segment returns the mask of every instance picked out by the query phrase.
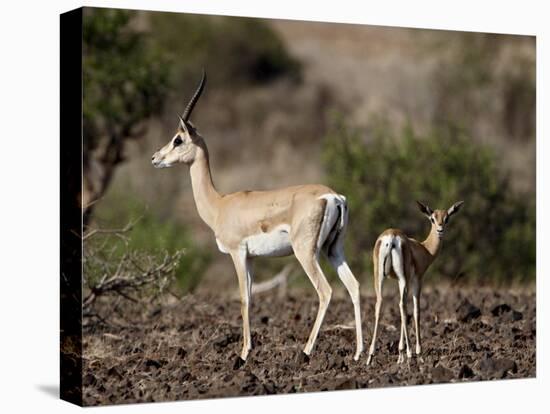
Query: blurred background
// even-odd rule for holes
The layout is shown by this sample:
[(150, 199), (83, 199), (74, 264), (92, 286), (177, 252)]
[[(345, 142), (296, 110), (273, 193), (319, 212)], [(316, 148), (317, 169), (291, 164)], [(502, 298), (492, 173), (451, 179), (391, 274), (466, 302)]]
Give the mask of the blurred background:
[[(156, 170), (150, 164), (151, 154), (173, 136), (181, 113), (199, 81), (203, 66), (208, 72), (208, 85), (191, 119), (209, 146), (214, 183), (222, 194), (247, 189), (268, 189), (303, 183), (325, 183), (348, 197), (350, 208), (350, 223), (346, 250), (352, 269), (367, 291), (371, 289), (372, 247), (381, 230), (398, 226), (414, 238), (425, 239), (430, 226), (413, 202), (418, 199), (434, 208), (448, 208), (454, 201), (465, 200), (465, 206), (449, 224), (441, 254), (426, 275), (426, 284), (535, 285), (535, 37), (520, 36), (152, 12), (86, 8), (84, 26), (84, 187), (81, 195), (88, 231), (102, 230), (85, 241), (87, 282), (90, 289), (107, 274), (115, 273), (125, 257), (137, 270), (173, 259), (171, 292), (237, 292), (236, 278), (230, 258), (218, 251), (213, 234), (196, 213), (187, 166)], [(254, 270), (258, 281), (268, 279), (296, 259), (258, 259)], [(296, 263), (290, 283), (297, 288), (310, 285)], [(337, 279), (328, 265), (324, 267), (330, 279)]]

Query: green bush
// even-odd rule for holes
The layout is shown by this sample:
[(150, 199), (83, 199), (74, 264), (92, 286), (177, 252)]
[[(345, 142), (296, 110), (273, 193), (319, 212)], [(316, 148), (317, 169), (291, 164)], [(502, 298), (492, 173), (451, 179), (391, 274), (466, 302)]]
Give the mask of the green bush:
[(300, 66), (298, 61), (289, 55), (282, 41), (269, 25), (259, 19), (155, 12), (149, 14), (151, 29), (151, 36), (158, 46), (171, 55), (174, 63), (173, 72), (180, 80), (196, 82), (197, 75), (203, 66), (207, 69), (210, 82), (229, 88), (245, 83), (259, 84), (269, 82), (281, 76), (288, 76), (299, 80)]
[(105, 145), (101, 140), (121, 140), (142, 135), (141, 130), (143, 121), (149, 117), (159, 113), (169, 88), (169, 74), (170, 62), (166, 54), (161, 49), (154, 47), (145, 34), (134, 29), (131, 12), (114, 9), (88, 9), (85, 12), (83, 23), (83, 49), (84, 139), (85, 151), (89, 152), (100, 146)]
[(419, 199), (434, 209), (448, 208), (454, 201), (465, 200), (464, 208), (449, 223), (440, 257), (434, 263), (429, 271), (432, 277), (444, 277), (455, 281), (460, 278), (482, 282), (504, 282), (534, 280), (535, 274), (535, 195), (519, 195), (512, 191), (508, 175), (499, 168), (496, 155), (487, 147), (477, 145), (461, 131), (451, 128), (437, 129), (420, 136), (409, 127), (397, 132), (382, 120), (376, 120), (372, 129), (364, 131), (347, 126), (341, 119), (337, 119), (334, 126), (326, 138), (324, 148), (324, 160), (330, 183), (338, 191), (347, 196), (350, 208), (350, 223), (347, 244), (348, 255), (357, 269), (372, 275), (372, 250), (375, 240), (382, 231), (391, 227), (401, 228), (412, 237), (423, 240), (429, 231), (429, 223), (417, 209), (414, 201)]
[(127, 245), (119, 243), (115, 240), (108, 246), (116, 250), (114, 260), (117, 255), (121, 255), (128, 251), (140, 252), (155, 257), (162, 257), (165, 253), (172, 254), (183, 249), (184, 253), (179, 259), (178, 265), (175, 271), (175, 276), (180, 290), (185, 293), (194, 291), (200, 281), (206, 267), (210, 260), (210, 254), (199, 248), (194, 242), (189, 230), (184, 226), (171, 220), (165, 220), (153, 211), (145, 207), (142, 203), (123, 194), (110, 194), (109, 200), (105, 199), (103, 204), (97, 210), (96, 217), (97, 227), (104, 228), (122, 228), (129, 223), (135, 223), (128, 235)]

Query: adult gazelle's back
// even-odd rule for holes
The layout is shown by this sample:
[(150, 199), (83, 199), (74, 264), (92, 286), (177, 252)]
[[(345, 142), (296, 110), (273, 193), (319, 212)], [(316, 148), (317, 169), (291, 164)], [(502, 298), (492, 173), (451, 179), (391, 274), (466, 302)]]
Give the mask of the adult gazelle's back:
[(356, 351), (353, 359), (358, 359), (363, 347), (360, 312), (359, 285), (345, 261), (343, 242), (348, 219), (348, 210), (345, 197), (322, 185), (301, 185), (269, 191), (245, 191), (222, 195), (214, 187), (211, 176), (208, 152), (204, 139), (189, 121), (189, 117), (204, 88), (206, 77), (204, 73), (199, 86), (180, 119), (178, 130), (169, 143), (153, 155), (152, 162), (156, 168), (169, 167), (177, 163), (183, 163), (189, 166), (194, 197), (199, 215), (214, 232), (219, 249), (232, 257), (239, 283), (243, 324), (243, 345), (241, 357), (245, 361), (251, 348), (251, 339), (249, 323), (249, 310), (252, 276), (250, 262), (252, 258), (262, 256), (280, 256), (295, 255), (317, 291), (319, 298), (319, 308), (311, 333), (304, 349), (306, 356), (311, 353), (331, 297), (331, 289), (319, 264), (319, 256), (321, 252), (325, 253), (349, 292), (354, 306), (356, 329)]

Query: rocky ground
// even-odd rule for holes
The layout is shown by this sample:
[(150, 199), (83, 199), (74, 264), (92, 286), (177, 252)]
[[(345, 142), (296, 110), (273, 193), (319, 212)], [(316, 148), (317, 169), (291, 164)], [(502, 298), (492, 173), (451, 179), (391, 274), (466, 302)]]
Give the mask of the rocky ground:
[[(377, 352), (371, 366), (366, 367), (366, 352), (359, 361), (353, 361), (355, 335), (351, 302), (345, 297), (335, 297), (331, 302), (315, 348), (310, 358), (305, 358), (301, 350), (309, 334), (317, 308), (315, 293), (299, 296), (296, 292), (282, 299), (268, 293), (253, 298), (251, 317), (254, 347), (246, 363), (242, 364), (237, 356), (240, 351), (241, 326), (239, 301), (214, 296), (192, 295), (165, 303), (146, 306), (128, 303), (119, 306), (118, 312), (125, 316), (121, 326), (100, 326), (84, 331), (84, 405), (109, 404), (301, 392), (532, 377), (536, 375), (536, 313), (534, 292), (486, 289), (461, 288), (457, 289), (427, 290), (421, 302), (421, 321), (423, 337), (423, 361), (413, 359), (401, 365), (397, 365), (397, 353), (399, 318), (396, 297), (388, 296), (385, 301)], [(374, 298), (363, 296), (363, 322), (366, 351), (372, 334)]]

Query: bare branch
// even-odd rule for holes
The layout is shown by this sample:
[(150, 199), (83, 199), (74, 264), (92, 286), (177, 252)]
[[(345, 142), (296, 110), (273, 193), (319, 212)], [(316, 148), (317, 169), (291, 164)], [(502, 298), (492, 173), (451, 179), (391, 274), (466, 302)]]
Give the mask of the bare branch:
[[(98, 228), (89, 230), (87, 233), (82, 235), (82, 240), (86, 240), (93, 236), (97, 234), (112, 234), (118, 236), (120, 236), (131, 231), (135, 225), (143, 216), (141, 216), (136, 219), (128, 223), (124, 228), (120, 229), (102, 229)], [(121, 237), (125, 240), (128, 239)]]
[[(133, 302), (139, 302), (145, 298), (155, 297), (165, 291), (170, 285), (174, 278), (176, 269), (184, 252), (180, 250), (172, 254), (165, 253), (163, 257), (153, 256), (146, 253), (134, 251), (127, 249), (123, 253), (107, 244), (99, 243), (87, 243), (83, 260), (85, 267), (83, 277), (84, 284), (87, 288), (83, 302), (84, 326), (92, 326), (98, 323), (105, 323), (106, 317), (97, 314), (97, 305), (99, 298), (112, 297)], [(89, 238), (95, 235), (118, 235), (129, 232), (135, 224), (135, 220), (121, 229), (93, 229), (83, 238)]]

